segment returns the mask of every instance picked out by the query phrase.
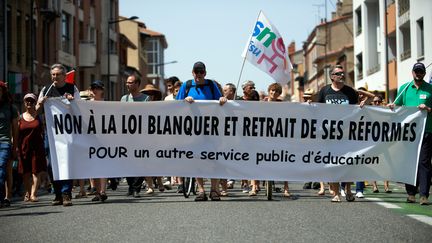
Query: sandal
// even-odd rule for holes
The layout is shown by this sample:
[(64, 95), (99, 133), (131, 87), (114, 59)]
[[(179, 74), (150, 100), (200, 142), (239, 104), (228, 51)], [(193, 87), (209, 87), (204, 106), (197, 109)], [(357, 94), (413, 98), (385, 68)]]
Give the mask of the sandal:
[(208, 199), (205, 193), (206, 192), (199, 192), (197, 196), (195, 197), (195, 201), (207, 201)]
[(373, 193), (379, 193), (379, 189), (376, 187), (374, 188), (373, 189)]
[(249, 196), (252, 197), (257, 196), (257, 194), (255, 190), (251, 190), (249, 193)]
[(283, 197), (288, 198), (292, 197), (291, 196), (291, 194), (287, 191), (285, 191), (283, 195)]
[(325, 189), (320, 189), (318, 193), (318, 195), (323, 196), (321, 195), (325, 195)]
[(385, 188), (385, 193), (392, 193), (392, 192), (389, 188)]
[(211, 191), (209, 196), (212, 202), (213, 201), (219, 201), (221, 200), (218, 192), (216, 191)]
[(338, 195), (334, 196), (331, 200), (331, 202), (341, 202), (340, 196)]
[(26, 193), (25, 197), (24, 198), (24, 202), (29, 202), (30, 200), (30, 198), (28, 194)]
[(225, 191), (221, 191), (220, 194), (220, 196), (224, 197), (228, 196), (228, 193)]

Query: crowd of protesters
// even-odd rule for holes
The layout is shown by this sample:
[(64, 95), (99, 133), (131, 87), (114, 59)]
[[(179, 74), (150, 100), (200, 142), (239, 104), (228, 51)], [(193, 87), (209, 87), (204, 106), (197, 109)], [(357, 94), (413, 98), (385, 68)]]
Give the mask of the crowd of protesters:
[[(69, 100), (80, 99), (99, 101), (104, 101), (104, 83), (98, 80), (93, 81), (88, 89), (80, 92), (74, 84), (65, 82), (66, 68), (60, 64), (54, 64), (51, 68), (51, 84), (42, 88), (38, 97), (32, 93), (24, 94), (24, 112), (20, 115), (14, 104), (6, 83), (0, 82), (0, 207), (7, 207), (11, 205), (13, 186), (13, 181), (22, 180), (22, 185), (15, 185), (15, 190), (21, 192), (22, 201), (29, 203), (39, 202), (38, 192), (42, 187), (55, 195), (51, 205), (72, 206), (72, 191), (75, 184), (76, 198), (85, 198), (89, 195), (93, 195), (92, 202), (103, 202), (107, 200), (107, 187), (115, 191), (122, 178), (90, 178), (86, 180), (53, 180), (49, 156), (49, 151), (43, 114), (43, 104), (49, 97), (62, 97)], [(161, 90), (149, 83), (141, 91), (141, 78), (133, 73), (126, 80), (127, 93), (121, 98), (121, 102), (137, 102), (181, 100), (192, 103), (196, 100), (218, 100), (221, 107), (230, 100), (274, 102), (284, 102), (282, 86), (276, 82), (268, 85), (267, 96), (260, 95), (255, 88), (255, 82), (248, 80), (241, 85), (243, 95), (237, 96), (237, 87), (230, 82), (222, 87), (217, 81), (205, 78), (207, 71), (204, 63), (196, 62), (192, 69), (192, 79), (182, 83), (176, 76), (166, 80), (167, 96), (163, 98)], [(422, 63), (416, 63), (412, 70), (413, 80), (402, 86), (394, 103), (386, 105), (391, 109), (396, 105), (416, 106), (428, 113), (426, 128), (420, 151), (420, 159), (417, 178), (417, 185), (406, 184), (407, 204), (416, 202), (415, 194), (420, 193), (420, 205), (427, 205), (431, 181), (432, 135), (432, 85), (424, 81), (426, 69)], [(303, 94), (303, 102), (317, 102), (333, 104), (385, 106), (383, 98), (379, 93), (372, 93), (363, 87), (357, 90), (344, 84), (345, 71), (342, 66), (336, 65), (331, 69), (330, 78), (332, 82), (319, 90), (307, 89)], [(182, 177), (167, 177), (164, 183), (162, 177), (126, 177), (128, 188), (127, 196), (140, 197), (141, 188), (146, 188), (145, 194), (152, 195), (157, 187), (160, 193), (177, 185), (177, 192), (182, 193)], [(235, 180), (214, 178), (210, 178), (210, 191), (208, 197), (204, 187), (205, 179), (197, 178), (198, 191), (195, 201), (219, 201), (222, 197), (229, 196), (228, 191), (234, 188)], [(341, 202), (343, 197), (349, 202), (363, 197), (364, 182), (356, 182), (356, 195), (351, 192), (352, 182), (328, 182), (332, 202)], [(240, 189), (251, 197), (257, 196), (260, 190), (260, 181), (243, 179), (240, 183)], [(319, 189), (318, 196), (325, 195), (326, 182), (305, 182), (303, 189)], [(288, 182), (285, 180), (283, 190), (279, 189), (283, 197), (295, 199), (289, 190)], [(15, 179), (12, 178), (12, 161), (18, 161), (16, 168)], [(388, 181), (384, 181), (384, 193), (392, 192)], [(372, 181), (372, 193), (379, 193), (377, 183)]]

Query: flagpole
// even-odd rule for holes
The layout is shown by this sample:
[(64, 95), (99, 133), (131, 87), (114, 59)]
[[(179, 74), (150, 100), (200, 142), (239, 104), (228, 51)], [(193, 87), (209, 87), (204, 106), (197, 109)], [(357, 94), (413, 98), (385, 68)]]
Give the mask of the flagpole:
[(392, 103), (394, 104), (398, 99), (411, 84), (412, 81), (400, 92)]
[[(236, 87), (236, 88), (237, 92), (239, 89), (239, 86), (241, 78), (245, 63), (247, 57), (248, 51), (246, 51), (242, 64), (241, 69), (238, 80)], [(256, 19), (255, 24), (258, 21), (259, 17), (261, 14), (262, 10), (261, 9)], [(237, 93), (236, 91), (236, 93), (234, 99), (236, 99)], [(248, 45), (250, 42), (250, 37)], [(255, 26), (254, 27), (255, 29)]]

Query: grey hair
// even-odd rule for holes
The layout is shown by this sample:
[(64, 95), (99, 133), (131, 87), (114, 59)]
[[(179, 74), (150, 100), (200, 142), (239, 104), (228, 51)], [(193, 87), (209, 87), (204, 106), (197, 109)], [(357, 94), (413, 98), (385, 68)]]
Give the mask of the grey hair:
[(342, 69), (343, 71), (343, 66), (339, 65), (334, 65), (331, 70), (330, 75), (332, 75), (333, 74), (335, 69)]
[(255, 83), (253, 81), (249, 80), (247, 81), (246, 81), (243, 83), (241, 87), (243, 88), (241, 89), (243, 89), (248, 86), (252, 86), (255, 87)]
[(54, 64), (51, 66), (51, 70), (56, 69), (56, 68), (61, 70), (63, 74), (66, 74), (66, 69), (64, 65), (57, 63), (58, 64)]

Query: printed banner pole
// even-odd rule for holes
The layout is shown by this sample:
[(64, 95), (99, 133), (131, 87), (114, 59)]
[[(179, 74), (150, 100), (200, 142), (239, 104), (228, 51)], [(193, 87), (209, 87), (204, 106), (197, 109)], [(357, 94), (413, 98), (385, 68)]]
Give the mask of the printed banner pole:
[[(242, 66), (240, 72), (238, 80), (236, 87), (236, 91), (240, 90), (239, 89), (240, 82), (241, 78), (245, 63), (248, 53), (246, 52), (245, 56), (244, 57), (242, 62)], [(259, 20), (259, 16), (260, 16), (262, 11), (261, 9), (255, 21), (255, 23)], [(248, 42), (249, 42), (252, 37), (251, 35), (251, 37)], [(236, 94), (235, 94), (236, 96), (238, 95)], [(233, 98), (236, 99), (236, 97)]]

